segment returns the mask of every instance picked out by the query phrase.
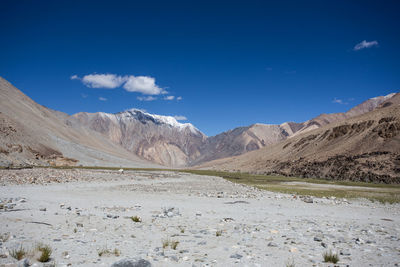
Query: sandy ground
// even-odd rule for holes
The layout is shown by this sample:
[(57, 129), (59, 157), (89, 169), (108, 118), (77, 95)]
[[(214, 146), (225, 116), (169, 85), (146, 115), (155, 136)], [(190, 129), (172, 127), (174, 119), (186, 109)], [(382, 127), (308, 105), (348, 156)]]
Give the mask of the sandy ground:
[[(306, 203), (299, 197), (263, 191), (249, 187), (232, 183), (221, 178), (170, 172), (148, 172), (130, 171), (120, 175), (117, 171), (32, 169), (28, 170), (0, 170), (0, 200), (3, 207), (0, 212), (0, 266), (14, 266), (17, 261), (8, 254), (11, 249), (22, 247), (31, 250), (40, 242), (53, 247), (51, 264), (59, 266), (109, 266), (120, 259), (127, 258), (145, 259), (155, 266), (283, 266), (292, 261), (298, 266), (334, 266), (323, 262), (322, 254), (329, 250), (339, 253), (340, 262), (336, 266), (399, 266), (400, 262), (400, 205), (385, 205), (362, 200), (313, 199), (313, 203)], [(121, 252), (119, 256), (112, 254), (99, 256), (100, 251), (115, 249)], [(163, 248), (166, 240), (179, 242), (174, 250), (170, 245)], [(130, 216), (140, 216), (141, 222), (131, 221)], [(40, 266), (32, 257), (30, 261)]]

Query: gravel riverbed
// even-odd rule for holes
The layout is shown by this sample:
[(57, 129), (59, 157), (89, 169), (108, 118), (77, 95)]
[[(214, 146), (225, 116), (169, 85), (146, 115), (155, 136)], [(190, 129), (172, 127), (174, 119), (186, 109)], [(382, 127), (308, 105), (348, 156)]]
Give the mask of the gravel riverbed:
[[(400, 266), (400, 205), (375, 203), (365, 200), (348, 200), (329, 198), (307, 198), (265, 191), (227, 181), (219, 177), (201, 176), (184, 173), (160, 171), (126, 171), (122, 174), (117, 171), (97, 170), (24, 169), (20, 170), (0, 170), (0, 266), (109, 266), (116, 262), (128, 258), (145, 265), (160, 266), (285, 266), (290, 263), (300, 266)], [(49, 245), (52, 249), (51, 259), (46, 263), (37, 262), (37, 244)], [(329, 251), (338, 254), (339, 263), (324, 263), (323, 254)], [(27, 253), (19, 261), (10, 254), (22, 247)]]

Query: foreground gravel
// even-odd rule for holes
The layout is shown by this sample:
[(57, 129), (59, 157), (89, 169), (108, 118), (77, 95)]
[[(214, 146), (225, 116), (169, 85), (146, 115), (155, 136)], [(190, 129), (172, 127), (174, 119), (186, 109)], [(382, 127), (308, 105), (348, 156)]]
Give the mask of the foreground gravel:
[[(127, 258), (140, 259), (150, 262), (152, 266), (284, 266), (292, 262), (297, 266), (332, 266), (335, 264), (323, 262), (323, 253), (330, 250), (339, 255), (339, 262), (334, 266), (398, 266), (400, 262), (400, 206), (374, 203), (364, 200), (351, 201), (334, 199), (302, 198), (295, 196), (268, 192), (232, 183), (221, 178), (171, 172), (128, 171), (121, 174), (117, 171), (87, 170), (26, 169), (22, 170), (0, 170), (0, 266), (22, 266), (23, 260), (19, 262), (9, 254), (13, 249), (24, 248), (27, 252), (25, 263), (41, 266), (109, 266), (116, 261)], [(53, 250), (50, 261), (44, 264), (37, 262), (35, 248), (40, 243), (49, 245)]]

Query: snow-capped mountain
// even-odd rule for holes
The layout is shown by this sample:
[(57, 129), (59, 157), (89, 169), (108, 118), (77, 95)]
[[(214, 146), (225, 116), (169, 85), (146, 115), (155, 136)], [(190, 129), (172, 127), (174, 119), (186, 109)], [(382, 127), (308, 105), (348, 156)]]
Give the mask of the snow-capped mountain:
[[(129, 120), (133, 119), (141, 121), (142, 123), (146, 123), (147, 121), (151, 121), (156, 124), (163, 124), (168, 125), (181, 131), (188, 129), (194, 134), (202, 134), (199, 130), (190, 123), (182, 123), (178, 122), (175, 118), (171, 116), (167, 116), (152, 114), (146, 112), (139, 109), (134, 109), (134, 108), (126, 111), (115, 114), (117, 118), (119, 118), (122, 120)], [(111, 114), (103, 113), (109, 115)]]
[(119, 144), (126, 149), (143, 158), (164, 165), (174, 167), (186, 166), (199, 156), (199, 149), (206, 140), (206, 136), (190, 123), (179, 123), (174, 117), (151, 114), (138, 109), (131, 109), (114, 114), (101, 112), (95, 113), (87, 113), (83, 112), (73, 115), (79, 122), (93, 130), (100, 132), (105, 135), (115, 143)]

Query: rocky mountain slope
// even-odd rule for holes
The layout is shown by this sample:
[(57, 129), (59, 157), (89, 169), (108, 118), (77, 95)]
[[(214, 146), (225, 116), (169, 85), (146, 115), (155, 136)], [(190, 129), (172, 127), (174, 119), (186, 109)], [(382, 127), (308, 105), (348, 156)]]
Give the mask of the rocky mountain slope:
[(110, 141), (102, 135), (83, 126), (76, 121), (67, 114), (49, 109), (38, 104), (2, 78), (0, 76), (0, 166), (51, 165), (86, 165), (109, 166), (129, 166), (134, 167), (157, 166), (138, 157)]
[(400, 95), (396, 94), (377, 105), (375, 110), (366, 113), (362, 115), (334, 122), (313, 130), (306, 131), (274, 145), (236, 157), (222, 159), (206, 163), (200, 167), (220, 170), (254, 172), (270, 174), (274, 173), (293, 176), (364, 181), (375, 181), (389, 183), (400, 183), (400, 107), (399, 103)]
[(369, 112), (375, 109), (384, 102), (393, 98), (396, 94), (393, 93), (386, 96), (381, 96), (370, 99), (356, 106), (344, 113), (322, 114), (312, 119), (302, 123), (286, 122), (280, 125), (256, 124), (245, 127), (239, 127), (212, 137), (209, 137), (200, 149), (201, 155), (194, 161), (192, 165), (199, 164), (212, 160), (239, 155), (255, 150), (275, 144), (292, 137), (324, 126), (330, 123), (343, 120)]
[(180, 167), (188, 165), (195, 159), (201, 155), (199, 149), (206, 140), (206, 136), (190, 123), (178, 123), (175, 118), (168, 116), (163, 116), (151, 114), (137, 109), (132, 109), (126, 111), (114, 114), (102, 113), (88, 113), (82, 112), (71, 116), (76, 119), (83, 125), (103, 134), (115, 143), (120, 145), (134, 154), (153, 162), (161, 164), (165, 166)]

